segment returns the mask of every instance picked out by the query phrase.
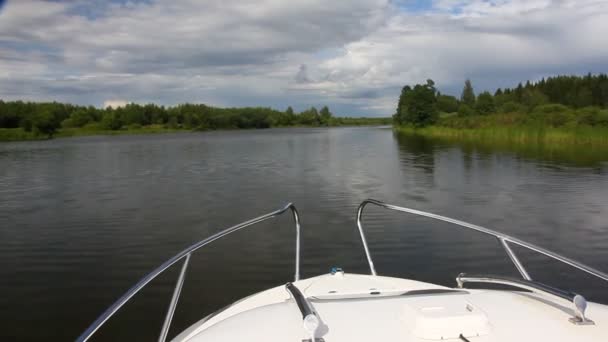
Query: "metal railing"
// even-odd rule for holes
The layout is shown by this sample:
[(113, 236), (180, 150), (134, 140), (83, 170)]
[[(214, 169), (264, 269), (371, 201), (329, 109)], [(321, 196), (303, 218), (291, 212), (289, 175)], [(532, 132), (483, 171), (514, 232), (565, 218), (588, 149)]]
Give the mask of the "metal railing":
[(372, 204), (386, 209), (408, 213), (454, 224), (460, 227), (462, 227), (496, 237), (502, 245), (510, 259), (524, 279), (528, 281), (532, 280), (529, 274), (509, 245), (509, 243), (520, 246), (544, 255), (576, 268), (601, 279), (608, 281), (608, 274), (553, 252), (502, 233), (497, 232), (477, 225), (435, 214), (385, 203), (374, 199), (367, 199), (360, 204), (357, 211), (357, 224), (370, 269), (372, 275), (377, 275), (368, 247), (362, 225), (362, 219), (363, 211), (367, 204)]
[(298, 212), (293, 204), (290, 203), (280, 209), (230, 227), (192, 245), (176, 255), (147, 275), (121, 297), (101, 315), (78, 337), (76, 341), (81, 342), (86, 341), (110, 318), (127, 302), (151, 281), (170, 267), (179, 261), (185, 259), (180, 272), (164, 322), (159, 338), (159, 342), (164, 342), (167, 336), (184, 281), (191, 254), (197, 250), (210, 243), (234, 232), (244, 228), (278, 216), (290, 210), (292, 214), (296, 228), (296, 242), (295, 273), (294, 277), (295, 281), (299, 281), (300, 259), (300, 224)]
[(527, 290), (531, 292), (541, 293), (560, 300), (564, 300), (573, 306), (574, 316), (568, 320), (577, 325), (594, 325), (594, 322), (586, 317), (585, 313), (587, 306), (587, 302), (584, 297), (576, 293), (559, 289), (534, 281), (523, 279), (516, 279), (498, 276), (472, 275), (461, 273), (456, 279), (459, 288), (463, 288), (465, 283), (486, 283), (506, 285), (515, 287)]
[[(165, 342), (183, 285), (191, 254), (206, 245), (229, 234), (244, 228), (278, 216), (290, 210), (292, 214), (296, 228), (296, 248), (294, 281), (299, 281), (300, 261), (300, 224), (298, 212), (293, 204), (290, 203), (280, 209), (230, 227), (194, 244), (176, 255), (147, 275), (121, 297), (100, 316), (75, 340), (81, 342), (86, 341), (110, 318), (137, 293), (160, 274), (179, 261), (185, 259), (178, 277), (159, 338), (159, 342)], [(471, 277), (459, 276), (459, 285), (465, 282), (492, 282), (512, 285), (539, 291), (545, 289), (542, 284), (534, 282), (521, 262), (508, 244), (517, 245), (539, 253), (576, 268), (608, 282), (608, 274), (545, 249), (510, 236), (476, 225), (443, 216), (422, 211), (398, 206), (371, 199), (367, 199), (359, 205), (356, 220), (371, 274), (375, 276), (377, 275), (363, 229), (362, 218), (364, 209), (369, 203), (386, 209), (408, 213), (454, 224), (458, 226), (493, 236), (498, 239), (512, 262), (525, 281), (521, 282), (493, 277)], [(578, 318), (585, 322), (584, 309), (580, 310), (582, 303), (581, 296), (576, 297), (578, 302), (564, 294), (553, 291), (553, 295), (573, 301), (579, 313)]]

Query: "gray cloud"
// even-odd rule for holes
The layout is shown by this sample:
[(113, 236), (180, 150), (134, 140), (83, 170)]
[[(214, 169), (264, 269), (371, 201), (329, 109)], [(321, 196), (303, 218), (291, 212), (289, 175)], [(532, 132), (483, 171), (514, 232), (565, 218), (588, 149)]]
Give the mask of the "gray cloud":
[(471, 77), (478, 87), (504, 86), (516, 81), (558, 73), (604, 71), (608, 65), (608, 47), (599, 33), (608, 30), (608, 3), (594, 1), (500, 0), (490, 6), (487, 1), (435, 0), (431, 9), (409, 12), (401, 8), (402, 3), (383, 0), (328, 1), (319, 0), (209, 1), (183, 0), (112, 3), (80, 0), (63, 2), (20, 0), (7, 3), (0, 13), (0, 97), (9, 99), (56, 100), (100, 105), (107, 99), (173, 104), (185, 101), (204, 102), (216, 105), (258, 105), (283, 107), (290, 103), (300, 108), (324, 103), (344, 111), (340, 114), (386, 115), (393, 111), (395, 99), (402, 85), (434, 78), (442, 90), (456, 93), (464, 77)]
[(298, 83), (308, 83), (312, 81), (308, 78), (308, 73), (306, 64), (301, 64), (303, 65), (300, 65), (299, 69), (295, 76), (295, 82)]

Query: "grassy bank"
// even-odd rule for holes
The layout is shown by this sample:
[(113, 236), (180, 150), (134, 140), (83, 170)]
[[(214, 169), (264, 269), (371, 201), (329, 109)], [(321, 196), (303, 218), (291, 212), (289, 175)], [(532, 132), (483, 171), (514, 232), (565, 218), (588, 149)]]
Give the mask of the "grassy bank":
[(103, 135), (126, 135), (149, 134), (176, 133), (174, 132), (190, 132), (193, 130), (187, 129), (167, 128), (162, 125), (148, 125), (150, 126), (127, 127), (117, 130), (112, 130), (104, 129), (98, 126), (90, 127), (85, 126), (80, 128), (64, 128), (58, 131), (55, 135), (57, 137), (73, 137), (80, 136)]
[(33, 132), (27, 132), (21, 128), (0, 128), (0, 141), (12, 141), (35, 140), (42, 140), (47, 139), (47, 137), (34, 134)]
[(601, 127), (586, 127), (558, 128), (539, 126), (502, 126), (471, 128), (456, 128), (441, 126), (430, 126), (422, 128), (416, 128), (408, 126), (400, 126), (395, 129), (399, 132), (410, 134), (417, 134), (432, 137), (469, 142), (503, 142), (511, 144), (569, 144), (608, 147), (608, 128)]
[(469, 158), (475, 154), (489, 156), (498, 153), (514, 154), (522, 158), (556, 164), (583, 167), (602, 167), (608, 160), (608, 144), (545, 143), (544, 138), (530, 139), (531, 134), (523, 139), (515, 137), (522, 133), (504, 134), (509, 138), (484, 137), (484, 133), (474, 133), (468, 134), (459, 130), (455, 132), (451, 129), (438, 129), (428, 128), (416, 130), (401, 127), (395, 130), (395, 137), (404, 150), (411, 150), (418, 154), (420, 149), (424, 151), (436, 151), (451, 147), (457, 146), (462, 153), (463, 158)]
[[(92, 127), (72, 128), (65, 128), (61, 129), (54, 134), (52, 138), (59, 137), (73, 137), (82, 136), (105, 135), (126, 135), (149, 134), (171, 133), (178, 132), (190, 132), (193, 130), (185, 129), (176, 129), (166, 128), (161, 125), (153, 125), (134, 128), (126, 128), (118, 130), (110, 130)], [(20, 128), (0, 128), (0, 142), (38, 140), (46, 140), (50, 139), (48, 135), (42, 134), (37, 134), (33, 132), (28, 132)]]

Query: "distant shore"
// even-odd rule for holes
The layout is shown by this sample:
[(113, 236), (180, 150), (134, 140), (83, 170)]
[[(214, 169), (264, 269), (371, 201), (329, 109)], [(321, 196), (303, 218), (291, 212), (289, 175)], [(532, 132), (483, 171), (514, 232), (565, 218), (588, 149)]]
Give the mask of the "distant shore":
[(117, 108), (109, 107), (103, 109), (56, 102), (32, 102), (14, 101), (4, 102), (0, 99), (0, 141), (43, 140), (57, 137), (96, 135), (146, 134), (216, 130), (257, 129), (280, 127), (325, 127), (348, 126), (389, 125), (393, 122), (390, 117), (356, 117), (334, 116), (327, 106), (323, 106), (320, 111), (313, 107), (297, 113), (290, 107), (283, 111), (265, 107), (250, 107), (224, 108), (188, 103), (167, 107), (150, 103), (144, 105), (132, 103)]
[(21, 128), (0, 128), (0, 142), (21, 141), (44, 140), (49, 140), (53, 138), (73, 137), (80, 136), (109, 135), (128, 135), (151, 134), (156, 134), (182, 132), (192, 132), (192, 130), (180, 129), (173, 129), (154, 126), (145, 126), (140, 128), (132, 129), (127, 128), (120, 130), (91, 129), (73, 128), (62, 129), (58, 131), (51, 137), (44, 135), (36, 134), (33, 132), (28, 132)]
[[(127, 128), (116, 130), (79, 128), (66, 128), (58, 130), (51, 138), (47, 136), (25, 131), (21, 128), (0, 128), (0, 142), (33, 141), (38, 141), (49, 140), (55, 138), (64, 138), (86, 136), (121, 135), (139, 135), (156, 134), (179, 133), (187, 133), (211, 131), (252, 130), (256, 128), (227, 128), (212, 130), (196, 130), (184, 128), (168, 128), (161, 125), (151, 125), (134, 128)], [(321, 128), (344, 127), (367, 127), (386, 126), (390, 128), (390, 124), (381, 123), (373, 124), (369, 123), (360, 125), (352, 124), (348, 124), (333, 126), (308, 126), (304, 125), (292, 126), (278, 126), (269, 128)]]

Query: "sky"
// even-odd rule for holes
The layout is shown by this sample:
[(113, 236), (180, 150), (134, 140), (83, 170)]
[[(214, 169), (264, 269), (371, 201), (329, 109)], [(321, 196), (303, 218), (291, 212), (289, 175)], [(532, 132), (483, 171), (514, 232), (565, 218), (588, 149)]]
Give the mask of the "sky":
[(387, 116), (394, 112), (401, 87), (433, 79), (441, 92), (458, 96), (466, 78), (472, 79), (476, 92), (514, 86), (519, 82), (560, 74), (582, 74), (608, 72), (608, 1), (590, 0), (279, 0), (72, 0), (66, 1), (24, 0), (0, 1), (0, 100), (57, 101), (99, 106), (110, 103), (132, 102), (171, 105), (188, 102), (222, 106), (264, 106), (283, 110), (290, 105), (297, 110), (328, 105), (334, 114), (345, 116)]

